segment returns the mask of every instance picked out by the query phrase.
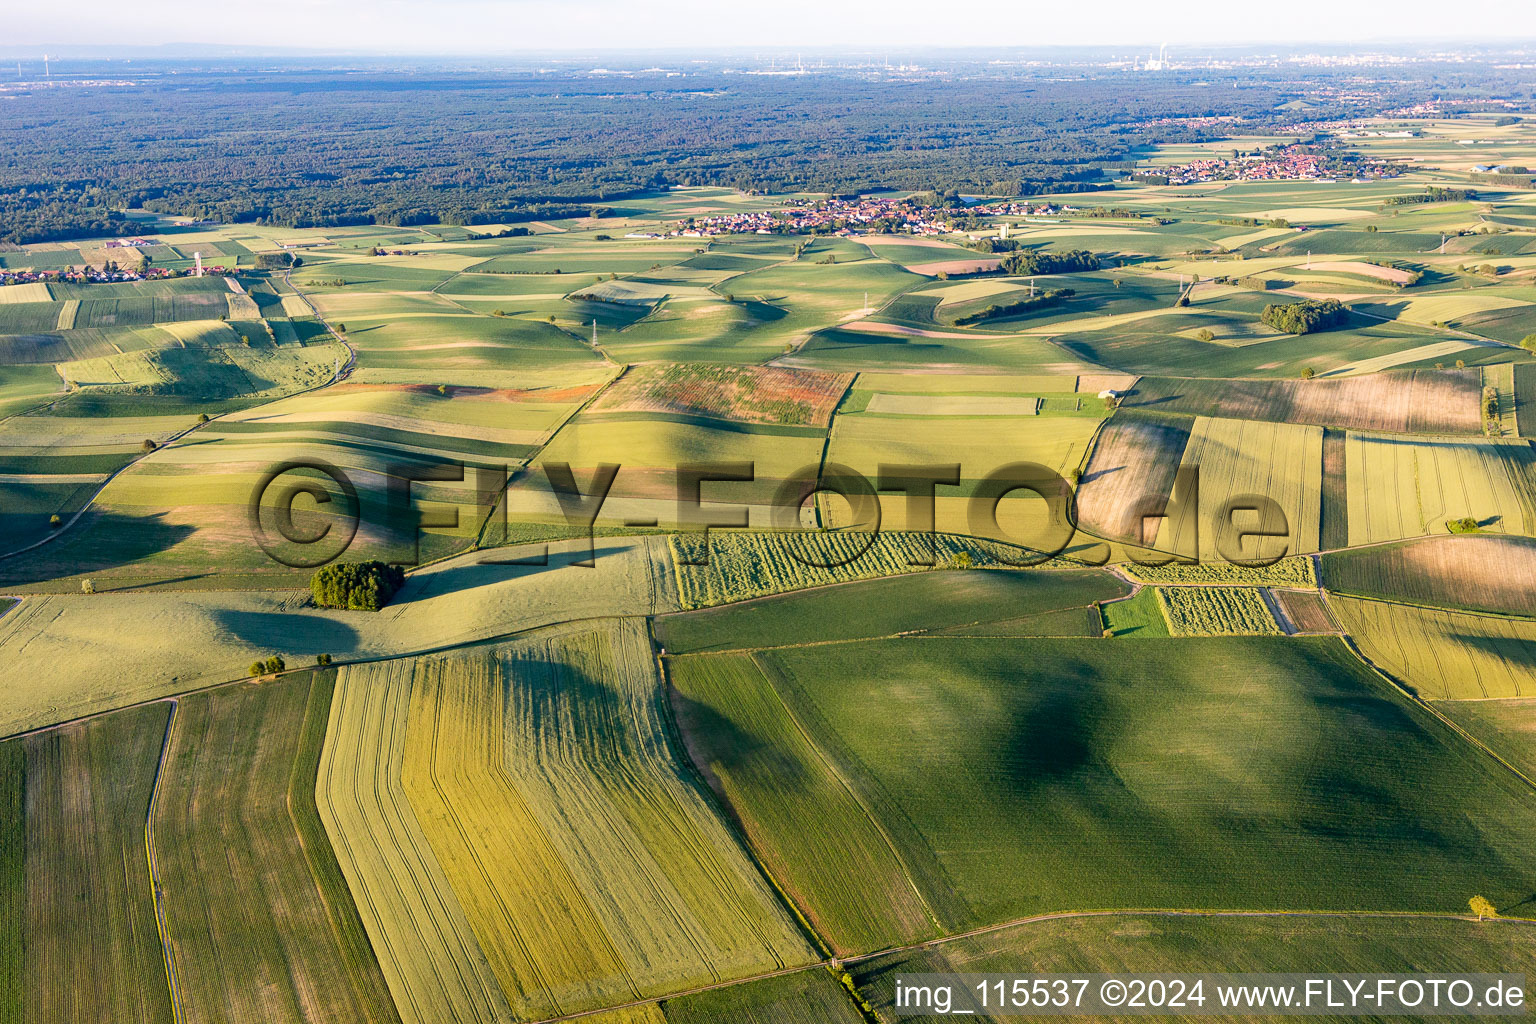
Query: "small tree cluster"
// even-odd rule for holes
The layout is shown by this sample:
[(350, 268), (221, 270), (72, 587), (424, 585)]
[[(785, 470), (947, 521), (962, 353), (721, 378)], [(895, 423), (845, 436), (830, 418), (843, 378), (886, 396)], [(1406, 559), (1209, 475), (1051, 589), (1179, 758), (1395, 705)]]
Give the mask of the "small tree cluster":
[(1480, 532), (1479, 522), (1474, 517), (1463, 517), (1447, 522), (1447, 530), (1453, 534), (1471, 534)]
[(1277, 330), (1296, 335), (1301, 335), (1337, 326), (1347, 318), (1347, 309), (1335, 298), (1320, 301), (1307, 300), (1302, 302), (1280, 305), (1267, 305), (1261, 316), (1263, 322)]
[(1082, 272), (1099, 270), (1101, 266), (1100, 260), (1094, 253), (1084, 250), (1069, 250), (1057, 252), (1047, 250), (1038, 252), (1017, 252), (1006, 257), (1002, 262), (1002, 270), (1011, 275), (1041, 275)]
[(375, 560), (355, 563), (333, 563), (318, 570), (312, 578), (312, 593), (316, 604), (325, 607), (375, 611), (387, 604), (404, 582), (404, 573), (400, 568)]
[(266, 674), (274, 674), (285, 670), (286, 664), (283, 658), (279, 655), (274, 654), (263, 660), (255, 660), (250, 667), (249, 676), (256, 677)]

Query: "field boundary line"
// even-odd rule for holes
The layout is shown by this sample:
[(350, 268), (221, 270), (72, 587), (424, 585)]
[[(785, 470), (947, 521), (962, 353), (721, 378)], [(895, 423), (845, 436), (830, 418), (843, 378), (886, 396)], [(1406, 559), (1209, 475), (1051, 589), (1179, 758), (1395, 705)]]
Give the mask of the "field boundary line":
[[(1380, 667), (1361, 650), (1350, 633), (1345, 631), (1338, 634), (1350, 651), (1365, 665), (1413, 704), (1427, 712), (1435, 719), (1473, 747), (1481, 751), (1521, 781), (1532, 793), (1536, 795), (1536, 781), (1519, 768), (1476, 737), (1428, 701)], [(1329, 599), (1325, 594), (1324, 603), (1337, 622), (1341, 621), (1331, 607)]]
[(172, 744), (178, 707), (178, 697), (161, 698), (170, 704), (160, 758), (158, 762), (145, 824), (145, 844), (147, 864), (150, 876), (152, 900), (166, 977), (174, 1024), (182, 1024), (185, 1018), (181, 1004), (181, 994), (176, 978), (167, 925), (154, 842), (154, 819), (162, 790), (167, 758)]

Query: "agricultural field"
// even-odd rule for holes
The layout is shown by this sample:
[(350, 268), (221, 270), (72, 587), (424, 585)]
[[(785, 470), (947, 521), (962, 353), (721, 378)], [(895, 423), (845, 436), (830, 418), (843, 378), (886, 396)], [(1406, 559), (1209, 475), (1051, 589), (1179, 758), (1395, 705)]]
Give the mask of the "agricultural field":
[[(260, 221), (221, 222), (222, 146), (266, 137), (234, 111), (196, 169), (198, 217), (99, 208), (107, 234), (68, 239), (45, 223), (80, 185), (56, 173), (58, 197), (0, 188), (8, 230), (53, 240), (1, 244), (0, 341), (0, 891), (0, 1021), (439, 1024), (580, 1019), (600, 1024), (857, 1024), (895, 1017), (894, 977), (915, 971), (1512, 970), (1536, 954), (1531, 851), (1536, 841), (1536, 354), (1536, 191), (1476, 167), (1536, 164), (1536, 113), (1371, 117), (1319, 128), (1326, 104), (1294, 77), (1188, 95), (1177, 75), (1149, 76), (1145, 119), (1086, 130), (1080, 91), (1133, 80), (1015, 68), (1032, 89), (996, 169), (965, 185), (972, 122), (918, 102), (852, 141), (838, 137), (883, 76), (716, 74), (701, 62), (675, 83), (652, 71), (539, 70), (536, 116), (466, 112), (357, 166), (307, 173), (304, 146), (267, 160)], [(334, 90), (334, 131), (365, 150), (394, 129), (357, 120), (380, 85), (452, 111), (463, 84), (391, 69)], [(753, 90), (826, 89), (817, 177), (783, 154), (784, 115), (735, 121)], [(1300, 178), (1154, 183), (1197, 160), (1269, 168), (1272, 152), (1313, 136), (1330, 163)], [(597, 101), (609, 119), (640, 105), (659, 111), (645, 155), (581, 157), (592, 126), (572, 113)], [(39, 139), (66, 123), (70, 89), (5, 93)], [(118, 188), (89, 151), (77, 155), (94, 201), (128, 193), (173, 210), (189, 173), (164, 173), (165, 194)], [(770, 191), (778, 180), (891, 183), (866, 195)], [(1310, 326), (1266, 307), (1329, 298), (1343, 306), (1322, 330)], [(527, 123), (560, 134), (505, 160), (494, 149)], [(1227, 137), (1207, 102), (1273, 134)], [(152, 74), (132, 92), (147, 118), (170, 90)], [(895, 153), (899, 133), (934, 118), (950, 126)], [(1397, 104), (1420, 88), (1411, 60), (1388, 90)], [(279, 122), (316, 87), (262, 107)], [(1046, 472), (1050, 500), (1015, 484)], [(1468, 917), (1479, 895), (1504, 919)], [(1351, 153), (1394, 162), (1354, 172)]]
[(302, 1021), (329, 1019), (389, 1022), (399, 1020), (314, 807), (315, 774), (330, 713), (333, 672), (299, 673), (265, 684), (239, 684), (178, 700), (151, 821), (168, 964), (182, 1020), (230, 1020)]
[(167, 704), (154, 704), (15, 738), (0, 744), (6, 788), (4, 834), (9, 909), (3, 931), (8, 976), (6, 1014), (13, 1019), (31, 1021), (82, 1019), (153, 1023), (170, 1019), (172, 1008), (159, 936), (145, 828), (170, 709)]
[(1367, 658), (1427, 700), (1456, 700), (1531, 696), (1536, 662), (1536, 620), (1458, 612), (1399, 603), (1336, 596), (1329, 602), (1339, 621)]
[[(1081, 631), (1087, 616), (1075, 613), (1088, 610), (1096, 603), (1127, 597), (1130, 588), (1111, 574), (1096, 570), (987, 570), (939, 571), (830, 586), (696, 612), (657, 618), (658, 641), (670, 655), (772, 646), (791, 634), (801, 643), (849, 640), (897, 635), (1098, 635)], [(1077, 632), (1029, 632), (1076, 627)]]
[[(1234, 562), (1308, 553), (1318, 550), (1321, 521), (1321, 471), (1323, 434), (1321, 428), (1288, 424), (1200, 417), (1196, 419), (1178, 469), (1198, 478), (1198, 503), (1187, 503), (1160, 523), (1153, 539), (1158, 549), (1205, 562)], [(1273, 502), (1281, 518), (1273, 522), (1269, 513), (1236, 510), (1255, 507), (1255, 496)], [(1267, 536), (1244, 539), (1242, 531), (1261, 528)]]
[(1536, 616), (1536, 597), (1528, 583), (1536, 569), (1536, 539), (1490, 534), (1427, 538), (1359, 549), (1330, 552), (1321, 559), (1323, 584), (1334, 592), (1460, 610), (1511, 615)]
[(1150, 408), (1169, 413), (1403, 433), (1482, 433), (1482, 420), (1479, 408), (1481, 381), (1476, 371), (1388, 371), (1360, 376), (1307, 380), (1233, 380), (1142, 377), (1122, 402), (1125, 409)]
[[(376, 830), (371, 863), (343, 864), (355, 889), (424, 898), (428, 885), (463, 910), (454, 926), (469, 962), (402, 960), (383, 964), (398, 1005), (415, 1007), (450, 999), (466, 1014), (482, 999), (502, 1000), (521, 1018), (591, 1009), (745, 974), (774, 970), (811, 959), (809, 949), (680, 768), (661, 719), (649, 645), (631, 624), (481, 653), (340, 675), (337, 694), (348, 723), (356, 706), (363, 732), (349, 733), (348, 749), (386, 744), (392, 789), (402, 795), (390, 835)], [(419, 903), (366, 923), (377, 949), (422, 941), (409, 919), (435, 910)], [(444, 973), (474, 965), (495, 990), (439, 989)], [(643, 907), (661, 905), (668, 929), (643, 933), (625, 926)], [(345, 756), (325, 776), (331, 793), (344, 799), (349, 786)], [(627, 768), (603, 783), (602, 761)], [(579, 736), (608, 738), (583, 754)], [(545, 731), (563, 718), (564, 740)]]
[(1292, 628), (1285, 631), (1303, 634), (1332, 633), (1339, 632), (1339, 627), (1326, 602), (1320, 592), (1311, 590), (1272, 589), (1268, 592), (1269, 600), (1273, 602), (1273, 608)]
[(1156, 590), (1172, 636), (1276, 635), (1281, 632), (1264, 600), (1256, 590), (1238, 588), (1197, 586), (1193, 587), (1163, 587)]
[(1399, 437), (1350, 431), (1346, 443), (1349, 546), (1354, 546), (1445, 533), (1449, 521), (1471, 518), (1483, 531), (1514, 535), (1536, 534), (1536, 452), (1524, 441), (1417, 438), (1410, 441)]
[[(1536, 828), (1499, 766), (1466, 757), (1456, 736), (1384, 685), (1334, 638), (1216, 637), (1208, 638), (1080, 640), (892, 639), (669, 659), (674, 685), (694, 703), (682, 725), (752, 837), (772, 836), (768, 856), (815, 920), (834, 921), (854, 947), (924, 930), (923, 916), (953, 930), (1068, 907), (1403, 908), (1455, 912), (1464, 901), (1445, 892), (1472, 877), (1496, 903), (1526, 896), (1508, 817), (1481, 829), (1455, 810), (1474, 791)], [(858, 872), (829, 874), (827, 851), (847, 842), (881, 862)], [(862, 887), (871, 877), (902, 898), (872, 913)], [(783, 827), (786, 817), (838, 824), (813, 838)], [(1348, 720), (1315, 711), (1337, 700), (1354, 709)], [(1385, 842), (1397, 852), (1389, 871), (1372, 852)], [(1206, 852), (1193, 860), (1166, 854), (1194, 844)], [(1151, 857), (1163, 866), (1154, 879), (1139, 870)], [(1320, 865), (1338, 884), (1316, 887)], [(1200, 840), (1211, 829), (1223, 835), (1220, 843)]]
[(610, 386), (589, 408), (592, 413), (650, 413), (710, 417), (742, 422), (828, 427), (835, 406), (852, 381), (852, 376), (779, 368), (742, 369), (722, 365), (675, 365), (646, 365), (632, 368)]

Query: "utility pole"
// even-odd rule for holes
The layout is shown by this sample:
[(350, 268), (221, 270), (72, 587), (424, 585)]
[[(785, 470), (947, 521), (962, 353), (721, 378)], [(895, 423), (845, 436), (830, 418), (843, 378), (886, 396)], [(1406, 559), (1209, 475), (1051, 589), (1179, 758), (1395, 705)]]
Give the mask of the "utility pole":
[(595, 350), (598, 346), (598, 338), (597, 340), (598, 324), (596, 317), (592, 322), (592, 346)]
[(1032, 276), (1029, 281), (1030, 287), (1030, 299), (1034, 298), (1035, 294), (1035, 280)]

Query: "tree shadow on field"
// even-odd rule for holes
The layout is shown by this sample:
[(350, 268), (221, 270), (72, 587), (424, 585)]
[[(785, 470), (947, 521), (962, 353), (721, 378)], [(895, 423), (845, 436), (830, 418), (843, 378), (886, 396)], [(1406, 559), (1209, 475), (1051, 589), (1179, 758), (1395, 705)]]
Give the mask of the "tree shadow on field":
[(327, 653), (343, 656), (357, 653), (359, 633), (353, 626), (326, 615), (304, 612), (260, 612), (223, 608), (212, 613), (220, 628), (242, 643), (258, 648), (295, 652)]
[(590, 559), (596, 563), (589, 571), (600, 571), (604, 558), (619, 556), (631, 550), (632, 545), (598, 543), (589, 551), (583, 544), (570, 551), (549, 551), (545, 564), (515, 561), (540, 554), (543, 545), (531, 545), (521, 551), (514, 549), (497, 549), (494, 558), (410, 575), (390, 605), (395, 606), (456, 594), (489, 585), (538, 576), (570, 567)]
[(1495, 637), (1456, 632), (1449, 634), (1448, 639), (1454, 643), (1465, 645), (1508, 664), (1513, 668), (1536, 676), (1536, 643), (1528, 639)]
[(1123, 731), (1116, 716), (1104, 713), (1104, 705), (1093, 697), (1103, 682), (1098, 671), (1083, 664), (1053, 665), (1050, 677), (1036, 676), (1028, 686), (1014, 690), (1007, 734), (1001, 738), (1002, 764), (1015, 788), (1024, 795), (1072, 784), (1083, 775), (1109, 771), (1103, 757)]
[[(785, 750), (777, 746), (712, 705), (695, 699), (668, 684), (667, 689), (674, 721), (682, 737), (687, 755), (724, 801), (725, 795), (714, 775), (716, 768), (730, 772), (745, 772), (761, 779), (772, 779), (775, 785), (803, 787), (808, 779), (805, 765)], [(760, 685), (766, 688), (771, 685), (763, 678)]]
[[(28, 584), (95, 573), (106, 573), (141, 562), (147, 562), (189, 538), (196, 531), (192, 525), (167, 523), (165, 512), (142, 515), (130, 515), (97, 507), (89, 510), (76, 523), (37, 548), (0, 561), (0, 583)], [(165, 567), (165, 576), (184, 574), (187, 565)], [(158, 567), (147, 565), (143, 569), (146, 575)]]

